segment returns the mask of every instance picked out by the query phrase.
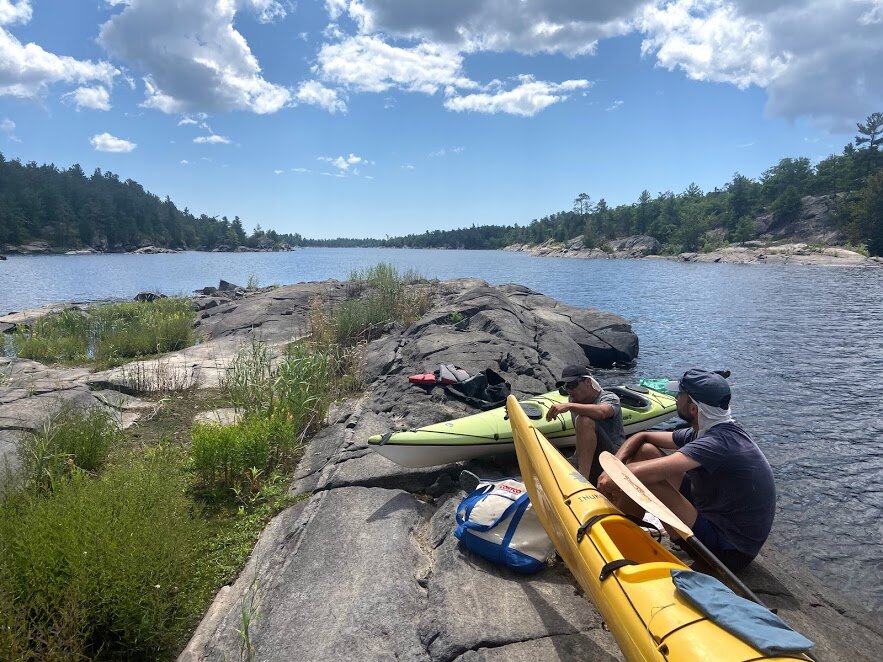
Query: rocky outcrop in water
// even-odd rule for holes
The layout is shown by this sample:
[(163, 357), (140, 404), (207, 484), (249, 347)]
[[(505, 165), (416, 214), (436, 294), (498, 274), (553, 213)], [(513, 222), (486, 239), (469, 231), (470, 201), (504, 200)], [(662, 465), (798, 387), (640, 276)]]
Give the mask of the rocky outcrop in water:
[(635, 259), (657, 254), (661, 248), (660, 242), (653, 237), (645, 235), (636, 235), (606, 242), (604, 248), (586, 248), (581, 235), (563, 243), (556, 242), (549, 240), (539, 245), (519, 244), (508, 246), (502, 250), (508, 251), (525, 252), (533, 255), (547, 257), (564, 257), (590, 259)]
[(52, 249), (48, 243), (44, 241), (33, 241), (28, 243), (16, 246), (14, 245), (8, 244), (3, 247), (3, 252), (7, 254), (16, 255), (30, 255), (51, 253)]
[(180, 250), (172, 249), (150, 245), (138, 248), (129, 252), (133, 254), (172, 254), (181, 252)]
[[(296, 472), (291, 491), (312, 496), (282, 513), (266, 528), (237, 582), (221, 590), (179, 661), (228, 660), (239, 655), (242, 605), (246, 602), (260, 605), (248, 629), (256, 660), (346, 660), (354, 658), (453, 661), (622, 659), (614, 640), (561, 563), (535, 576), (523, 577), (494, 566), (462, 549), (452, 534), (454, 511), (463, 494), (456, 481), (464, 466), (486, 477), (518, 474), (512, 457), (422, 469), (404, 469), (369, 451), (365, 441), (372, 434), (421, 425), (475, 412), (459, 401), (448, 400), (441, 389), (428, 391), (408, 383), (406, 377), (451, 361), (472, 371), (490, 366), (503, 372), (517, 395), (548, 390), (562, 365), (597, 344), (626, 353), (632, 345), (625, 322), (603, 313), (580, 312), (518, 286), (490, 287), (474, 280), (443, 284), (437, 307), (414, 324), (367, 345), (367, 388), (363, 396), (340, 405), (330, 417), (330, 425), (311, 441)], [(777, 550), (768, 549), (743, 578), (793, 626), (817, 641), (820, 660), (856, 660), (883, 646), (879, 624), (824, 592), (816, 580), (797, 569)], [(593, 342), (566, 341), (561, 335), (594, 336)], [(223, 337), (225, 318), (214, 320), (213, 334)]]
[(760, 242), (746, 242), (742, 244), (733, 245), (705, 253), (685, 253), (669, 258), (684, 262), (742, 264), (780, 264), (814, 266), (883, 267), (883, 258), (877, 257), (870, 258), (849, 249), (811, 245), (803, 243), (790, 243), (767, 245)]

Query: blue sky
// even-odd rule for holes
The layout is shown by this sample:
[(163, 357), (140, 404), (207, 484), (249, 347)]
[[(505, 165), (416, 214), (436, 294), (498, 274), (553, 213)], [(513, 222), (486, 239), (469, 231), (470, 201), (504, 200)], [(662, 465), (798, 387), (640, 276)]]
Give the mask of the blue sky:
[(855, 123), (883, 107), (883, 0), (668, 0), (323, 0), (0, 0), (0, 151), (8, 158), (111, 171), (198, 214), (240, 216), (247, 230), (257, 226), (314, 237), (397, 235), (478, 224), (522, 224), (569, 206), (581, 191), (614, 205), (635, 201), (642, 190), (681, 192), (693, 181), (705, 190), (725, 185), (735, 171), (754, 178), (783, 157), (806, 156), (815, 161), (840, 150), (855, 136)]

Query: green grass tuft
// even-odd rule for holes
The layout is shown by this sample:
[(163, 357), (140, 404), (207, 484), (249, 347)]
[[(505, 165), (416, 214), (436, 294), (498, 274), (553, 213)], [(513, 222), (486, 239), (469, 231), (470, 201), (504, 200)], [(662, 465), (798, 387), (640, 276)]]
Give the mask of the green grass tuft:
[(194, 343), (192, 302), (187, 297), (170, 297), (148, 302), (128, 302), (96, 306), (85, 311), (70, 309), (40, 318), (30, 327), (19, 327), (14, 335), (13, 344), (18, 357), (52, 363), (83, 363), (92, 362), (103, 367), (111, 367), (133, 359), (182, 349)]
[(68, 479), (79, 471), (96, 472), (103, 466), (110, 450), (120, 439), (120, 431), (116, 420), (108, 410), (98, 406), (84, 410), (78, 410), (67, 404), (53, 415), (37, 434), (24, 436), (17, 447), (24, 486), (33, 493), (51, 492), (61, 482)]
[(398, 323), (409, 324), (417, 319), (430, 308), (433, 297), (433, 290), (421, 276), (410, 270), (401, 275), (392, 264), (382, 263), (368, 269), (352, 271), (345, 288), (349, 298), (328, 314), (319, 306), (313, 306), (312, 323), (312, 335), (317, 341), (346, 347), (369, 341), (382, 335), (392, 325)]

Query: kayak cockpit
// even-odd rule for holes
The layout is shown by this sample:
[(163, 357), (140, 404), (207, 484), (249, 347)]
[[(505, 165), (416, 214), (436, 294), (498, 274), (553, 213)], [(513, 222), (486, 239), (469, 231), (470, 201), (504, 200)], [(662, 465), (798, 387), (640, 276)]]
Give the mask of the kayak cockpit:
[(603, 389), (618, 396), (621, 406), (640, 411), (648, 410), (654, 405), (653, 401), (646, 395), (632, 388), (624, 386), (614, 386)]

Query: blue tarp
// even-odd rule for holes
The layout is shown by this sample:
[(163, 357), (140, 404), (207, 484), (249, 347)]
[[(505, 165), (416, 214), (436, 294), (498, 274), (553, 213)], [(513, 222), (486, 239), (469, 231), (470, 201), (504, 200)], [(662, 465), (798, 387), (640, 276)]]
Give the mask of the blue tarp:
[(671, 575), (677, 590), (697, 609), (711, 620), (746, 643), (768, 655), (805, 652), (814, 646), (813, 642), (792, 629), (776, 615), (761, 605), (738, 596), (714, 577), (693, 571), (683, 570), (672, 570)]

